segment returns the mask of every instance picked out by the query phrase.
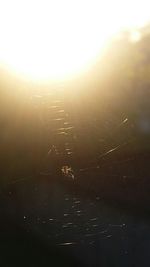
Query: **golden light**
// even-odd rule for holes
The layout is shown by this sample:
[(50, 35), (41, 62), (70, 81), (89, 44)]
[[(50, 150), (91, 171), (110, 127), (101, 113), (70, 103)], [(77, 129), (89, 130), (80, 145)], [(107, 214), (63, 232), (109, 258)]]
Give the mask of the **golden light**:
[(0, 2), (0, 64), (7, 67), (17, 73), (31, 79), (39, 80), (52, 79), (56, 80), (61, 79), (75, 75), (85, 69), (92, 64), (110, 37), (125, 27), (136, 27), (148, 20), (149, 16), (148, 12), (150, 4), (146, 0), (140, 1), (133, 1), (127, 0), (125, 1), (113, 0), (42, 0), (6, 0)]

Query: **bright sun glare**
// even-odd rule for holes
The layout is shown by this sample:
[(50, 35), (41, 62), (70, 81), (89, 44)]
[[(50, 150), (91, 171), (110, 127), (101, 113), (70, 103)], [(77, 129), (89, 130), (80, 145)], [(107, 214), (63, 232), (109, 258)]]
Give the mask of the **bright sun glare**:
[(37, 80), (50, 79), (63, 79), (76, 74), (87, 68), (100, 52), (101, 49), (113, 34), (126, 27), (136, 27), (149, 20), (149, 8), (150, 4), (145, 0), (140, 1), (120, 0), (12, 0), (0, 1), (0, 64), (28, 78)]

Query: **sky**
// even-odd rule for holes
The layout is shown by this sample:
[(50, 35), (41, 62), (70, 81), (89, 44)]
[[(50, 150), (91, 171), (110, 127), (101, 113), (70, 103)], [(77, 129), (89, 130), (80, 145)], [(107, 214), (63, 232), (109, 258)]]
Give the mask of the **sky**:
[(126, 1), (118, 0), (48, 0), (0, 0), (0, 63), (6, 65), (19, 73), (36, 78), (52, 77), (58, 78), (75, 73), (86, 67), (96, 56), (109, 38), (122, 29), (130, 28), (134, 28), (142, 26), (149, 21), (150, 15), (150, 2), (146, 0), (124, 0)]

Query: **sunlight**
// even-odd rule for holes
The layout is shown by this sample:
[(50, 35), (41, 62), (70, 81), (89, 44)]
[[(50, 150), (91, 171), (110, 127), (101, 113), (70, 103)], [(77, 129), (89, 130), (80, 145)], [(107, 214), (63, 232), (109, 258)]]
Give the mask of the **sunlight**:
[(126, 27), (134, 27), (139, 26), (148, 20), (149, 16), (148, 12), (150, 4), (146, 0), (142, 1), (128, 1), (108, 0), (104, 1), (100, 0), (49, 0), (13, 0), (0, 1), (0, 34), (1, 38), (0, 47), (0, 64), (10, 69), (18, 74), (30, 79), (37, 80), (53, 79), (58, 80), (67, 78), (77, 74), (83, 71), (94, 62), (107, 41), (116, 33), (120, 30)]

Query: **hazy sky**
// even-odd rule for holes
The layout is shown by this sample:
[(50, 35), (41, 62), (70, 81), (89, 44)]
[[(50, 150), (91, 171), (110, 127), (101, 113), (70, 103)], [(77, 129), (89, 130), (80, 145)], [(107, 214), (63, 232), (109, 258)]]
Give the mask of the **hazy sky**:
[(93, 0), (12, 0), (0, 0), (0, 62), (3, 62), (20, 72), (29, 74), (36, 77), (56, 76), (57, 77), (76, 72), (84, 67), (90, 60), (96, 56), (100, 49), (111, 36), (123, 28), (135, 27), (140, 26), (149, 21), (150, 15), (150, 1), (146, 0)]

